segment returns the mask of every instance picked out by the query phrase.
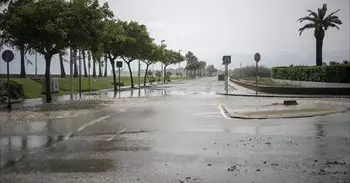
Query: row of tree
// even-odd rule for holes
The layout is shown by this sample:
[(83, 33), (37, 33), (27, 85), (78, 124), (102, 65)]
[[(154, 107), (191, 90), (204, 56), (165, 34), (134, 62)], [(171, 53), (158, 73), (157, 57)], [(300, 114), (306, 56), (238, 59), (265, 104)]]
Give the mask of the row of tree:
[(187, 74), (186, 75), (193, 78), (197, 77), (201, 77), (205, 76), (205, 71), (206, 65), (207, 65), (205, 61), (199, 61), (199, 60), (190, 50), (185, 56), (185, 58), (187, 62), (187, 64), (185, 68)]
[[(252, 65), (251, 66), (247, 66), (240, 68), (235, 68), (233, 71), (232, 76), (237, 77), (255, 77), (256, 75), (256, 66)], [(263, 66), (259, 66), (258, 69), (258, 76), (263, 77), (271, 77), (271, 68), (270, 68)]]
[[(9, 2), (8, 7), (1, 13), (0, 21), (1, 39), (4, 44), (18, 48), (21, 54), (21, 66), (24, 67), (24, 54), (27, 52), (36, 52), (44, 56), (45, 60), (45, 74), (46, 96), (47, 103), (51, 101), (50, 82), (50, 68), (53, 55), (59, 55), (60, 64), (63, 72), (63, 56), (68, 48), (70, 51), (71, 62), (77, 60), (76, 56), (79, 55), (78, 59), (82, 59), (84, 64), (84, 72), (86, 75), (86, 67), (85, 60), (94, 65), (97, 63), (101, 64), (105, 64), (105, 70), (109, 60), (113, 70), (114, 90), (117, 91), (116, 76), (116, 59), (123, 59), (129, 70), (131, 82), (131, 87), (134, 87), (132, 72), (130, 64), (136, 60), (142, 61), (146, 64), (145, 83), (149, 66), (157, 62), (162, 62), (165, 77), (166, 69), (169, 65), (181, 62), (185, 59), (180, 53), (166, 48), (166, 45), (157, 45), (150, 36), (145, 25), (142, 25), (134, 21), (124, 21), (117, 19), (109, 8), (107, 3), (100, 5), (98, 0), (19, 0)], [(77, 75), (77, 69), (75, 63), (74, 75)], [(96, 75), (95, 67), (93, 67), (93, 75)], [(7, 0), (0, 0), (1, 3)]]

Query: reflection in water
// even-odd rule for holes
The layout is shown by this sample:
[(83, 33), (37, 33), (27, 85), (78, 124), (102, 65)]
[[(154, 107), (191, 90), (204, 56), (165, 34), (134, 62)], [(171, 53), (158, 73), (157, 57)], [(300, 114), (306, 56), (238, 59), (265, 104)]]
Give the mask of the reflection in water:
[(316, 135), (319, 137), (324, 137), (325, 136), (324, 131), (324, 124), (320, 123), (316, 123), (315, 127), (316, 125)]

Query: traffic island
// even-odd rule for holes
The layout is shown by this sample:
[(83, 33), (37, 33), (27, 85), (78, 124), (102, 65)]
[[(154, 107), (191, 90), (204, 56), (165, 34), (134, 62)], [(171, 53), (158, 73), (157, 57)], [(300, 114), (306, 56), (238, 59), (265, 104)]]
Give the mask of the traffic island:
[(301, 102), (297, 105), (286, 105), (283, 103), (275, 103), (267, 105), (263, 105), (245, 108), (231, 108), (228, 106), (223, 106), (225, 110), (226, 116), (227, 114), (230, 118), (245, 119), (269, 119), (292, 118), (298, 118), (320, 116), (327, 115), (336, 113), (345, 112), (349, 110), (347, 107), (340, 104), (320, 103)]

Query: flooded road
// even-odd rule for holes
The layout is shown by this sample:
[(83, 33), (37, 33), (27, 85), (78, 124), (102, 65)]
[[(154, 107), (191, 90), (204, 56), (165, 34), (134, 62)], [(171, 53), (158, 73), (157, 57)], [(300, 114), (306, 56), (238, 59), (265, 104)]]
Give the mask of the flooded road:
[[(123, 92), (107, 106), (95, 109), (88, 109), (86, 113), (74, 117), (30, 122), (1, 129), (0, 147), (3, 155), (9, 152), (26, 153), (19, 162), (1, 170), (1, 182), (150, 182), (155, 183), (172, 182), (176, 183), (199, 182), (264, 182), (268, 183), (293, 182), (350, 182), (350, 112), (345, 112), (323, 116), (294, 119), (282, 119), (246, 120), (226, 118), (218, 106), (225, 105), (234, 108), (242, 108), (248, 106), (260, 106), (269, 103), (281, 102), (281, 98), (250, 98), (215, 95), (224, 88), (215, 78), (185, 81), (156, 86), (145, 89)], [(349, 99), (308, 99), (313, 101), (318, 100), (334, 102), (345, 105), (350, 105)], [(114, 97), (113, 91), (85, 97), (104, 99)], [(116, 102), (124, 97), (124, 102)]]

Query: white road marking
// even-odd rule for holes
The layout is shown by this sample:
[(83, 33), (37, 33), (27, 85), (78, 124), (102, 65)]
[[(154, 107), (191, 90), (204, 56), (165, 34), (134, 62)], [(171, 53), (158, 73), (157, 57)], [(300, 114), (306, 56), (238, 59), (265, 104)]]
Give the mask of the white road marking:
[(220, 110), (222, 115), (223, 115), (223, 117), (227, 119), (232, 119), (228, 117), (224, 108), (223, 105), (220, 105), (218, 106)]
[(107, 116), (101, 117), (87, 123), (83, 125), (77, 129), (77, 132), (81, 132), (83, 130), (87, 127), (99, 122), (104, 120), (112, 116), (113, 115), (109, 115)]
[[(83, 125), (77, 129), (77, 133), (81, 132), (83, 130), (87, 127), (102, 121), (112, 116), (113, 115), (109, 115), (105, 116), (98, 118)], [(119, 112), (115, 113), (118, 114), (125, 111), (124, 109), (120, 109)]]
[(106, 141), (110, 141), (114, 140), (115, 137), (126, 131), (126, 128), (124, 128), (122, 129), (114, 135), (107, 139), (106, 140)]

